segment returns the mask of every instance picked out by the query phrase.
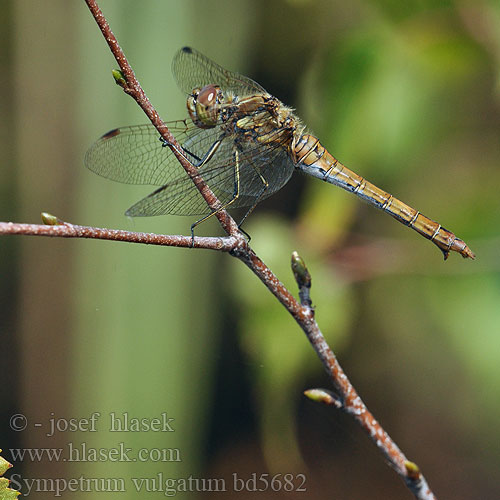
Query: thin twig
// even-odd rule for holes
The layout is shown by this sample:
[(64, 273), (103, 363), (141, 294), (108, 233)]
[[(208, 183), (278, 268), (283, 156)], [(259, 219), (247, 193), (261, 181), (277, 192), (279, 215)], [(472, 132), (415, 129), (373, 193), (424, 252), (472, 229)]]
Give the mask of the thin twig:
[(7, 222), (0, 222), (0, 234), (15, 234), (69, 238), (81, 238), (96, 239), (165, 246), (208, 249), (229, 252), (237, 246), (239, 239), (233, 236), (223, 237), (195, 237), (179, 235), (166, 235), (100, 228), (70, 224), (66, 222), (61, 222), (55, 225), (30, 224)]

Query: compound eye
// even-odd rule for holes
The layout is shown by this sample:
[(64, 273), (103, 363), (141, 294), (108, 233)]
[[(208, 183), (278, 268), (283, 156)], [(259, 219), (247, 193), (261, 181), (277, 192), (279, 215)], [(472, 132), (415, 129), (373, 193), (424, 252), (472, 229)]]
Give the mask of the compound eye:
[(219, 104), (218, 99), (219, 87), (212, 85), (207, 85), (200, 90), (196, 97), (198, 103), (204, 107), (208, 107), (213, 106)]
[(217, 124), (218, 117), (221, 110), (220, 105), (223, 97), (220, 88), (215, 85), (207, 85), (200, 90), (198, 94), (194, 97), (195, 105), (195, 110), (196, 120), (194, 120), (197, 125), (202, 128), (208, 128), (215, 127)]

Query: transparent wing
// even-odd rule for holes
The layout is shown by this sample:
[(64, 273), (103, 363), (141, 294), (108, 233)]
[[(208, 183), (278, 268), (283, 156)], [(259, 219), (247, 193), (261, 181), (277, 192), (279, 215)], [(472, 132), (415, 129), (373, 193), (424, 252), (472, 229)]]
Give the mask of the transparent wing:
[[(275, 140), (265, 145), (252, 143), (237, 144), (230, 138), (225, 138), (210, 161), (199, 169), (200, 175), (223, 205), (229, 203), (238, 191), (239, 196), (230, 206), (230, 208), (249, 207), (274, 193), (286, 184), (294, 171), (294, 167), (284, 143), (279, 139), (278, 132)], [(184, 172), (184, 176), (166, 184), (138, 202), (126, 211), (127, 216), (152, 216), (169, 214), (178, 215), (204, 215), (210, 213), (210, 209), (191, 179)], [(194, 148), (197, 155), (203, 153), (196, 150), (197, 144), (183, 146)]]
[[(161, 186), (187, 174), (168, 147), (163, 147), (157, 130), (150, 124), (146, 124), (115, 129), (105, 134), (93, 144), (86, 154), (84, 160), (85, 166), (100, 176), (116, 181), (129, 184), (152, 185)], [(216, 129), (201, 129), (192, 124), (188, 125), (186, 120), (166, 123), (179, 142), (184, 143), (186, 148), (194, 154), (208, 151), (213, 143), (217, 140), (220, 134)], [(192, 161), (196, 162), (195, 156)]]
[(236, 95), (243, 96), (258, 93), (268, 94), (260, 85), (249, 78), (234, 72), (227, 70), (194, 49), (189, 47), (183, 47), (174, 57), (172, 64), (172, 72), (180, 89), (185, 93), (190, 94), (194, 88), (212, 84), (220, 86), (223, 91), (229, 91)]

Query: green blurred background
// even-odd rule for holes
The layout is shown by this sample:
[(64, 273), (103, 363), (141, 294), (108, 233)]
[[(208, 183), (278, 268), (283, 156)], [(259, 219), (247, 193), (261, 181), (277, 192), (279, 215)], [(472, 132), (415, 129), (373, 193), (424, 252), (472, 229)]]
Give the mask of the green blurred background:
[[(296, 111), (331, 152), (352, 169), (444, 225), (466, 241), (478, 256), (474, 263), (453, 254), (445, 264), (436, 246), (345, 192), (298, 173), (280, 193), (260, 205), (245, 226), (259, 255), (295, 293), (289, 265), (291, 251), (298, 250), (311, 269), (317, 320), (363, 399), (411, 460), (419, 464), (439, 498), (500, 499), (498, 468), (500, 453), (500, 229), (500, 6), (498, 1), (394, 0), (321, 1), (281, 0), (194, 2), (101, 0), (101, 6), (150, 99), (166, 120), (185, 117), (185, 102), (170, 73), (170, 61), (180, 46), (191, 45), (226, 67), (251, 76)], [(64, 492), (67, 498), (137, 498), (133, 478), (225, 478), (228, 498), (395, 499), (412, 497), (359, 428), (345, 415), (304, 400), (303, 389), (330, 385), (301, 330), (249, 271), (228, 256), (205, 251), (150, 247), (111, 242), (3, 236), (0, 241), (0, 335), (2, 350), (1, 448), (23, 478), (124, 478), (126, 493)], [(189, 232), (191, 218), (165, 217), (130, 221), (123, 211), (148, 192), (148, 188), (120, 185), (95, 176), (83, 167), (83, 153), (98, 136), (115, 126), (146, 122), (137, 105), (114, 85), (110, 71), (117, 66), (83, 1), (3, 0), (1, 15), (0, 219), (36, 223), (42, 210), (78, 224), (175, 234)], [(11, 448), (62, 448), (66, 458), (70, 444), (79, 449), (132, 448), (179, 450), (179, 461), (158, 461), (154, 453), (144, 462), (13, 459)], [(233, 492), (233, 473), (243, 479), (281, 473), (305, 474), (307, 492)], [(149, 420), (166, 413), (175, 432), (109, 432), (111, 412)], [(96, 432), (60, 432), (48, 437), (50, 419), (86, 419), (94, 412), (101, 413)], [(10, 431), (9, 418), (18, 412), (27, 416), (26, 431)], [(177, 498), (220, 497), (222, 493), (179, 493)], [(202, 226), (200, 234), (222, 234), (215, 222)], [(31, 491), (34, 498), (52, 498), (55, 492)]]

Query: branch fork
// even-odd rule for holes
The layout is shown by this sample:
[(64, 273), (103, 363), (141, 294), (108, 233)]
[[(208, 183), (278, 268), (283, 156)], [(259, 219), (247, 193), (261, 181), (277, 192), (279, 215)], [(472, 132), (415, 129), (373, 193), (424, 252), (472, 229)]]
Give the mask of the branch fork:
[(385, 459), (406, 484), (417, 500), (436, 500), (417, 464), (410, 462), (367, 408), (353, 387), (324, 338), (314, 316), (314, 309), (310, 295), (311, 277), (303, 260), (295, 251), (292, 255), (292, 270), (299, 289), (299, 302), (253, 251), (232, 217), (224, 210), (219, 210), (220, 202), (200, 176), (195, 166), (190, 163), (181, 152), (182, 148), (161, 119), (144, 92), (98, 5), (95, 0), (85, 0), (120, 68), (112, 71), (115, 82), (138, 103), (158, 131), (161, 137), (191, 178), (228, 236), (224, 237), (201, 237), (174, 235), (163, 235), (90, 227), (71, 224), (47, 213), (42, 214), (43, 224), (24, 224), (9, 222), (0, 222), (0, 234), (19, 234), (40, 236), (88, 238), (170, 246), (202, 248), (227, 252), (239, 259), (253, 272), (288, 311), (304, 332), (323, 365), (335, 390), (309, 389), (304, 394), (311, 400), (346, 412), (354, 418), (380, 450)]

